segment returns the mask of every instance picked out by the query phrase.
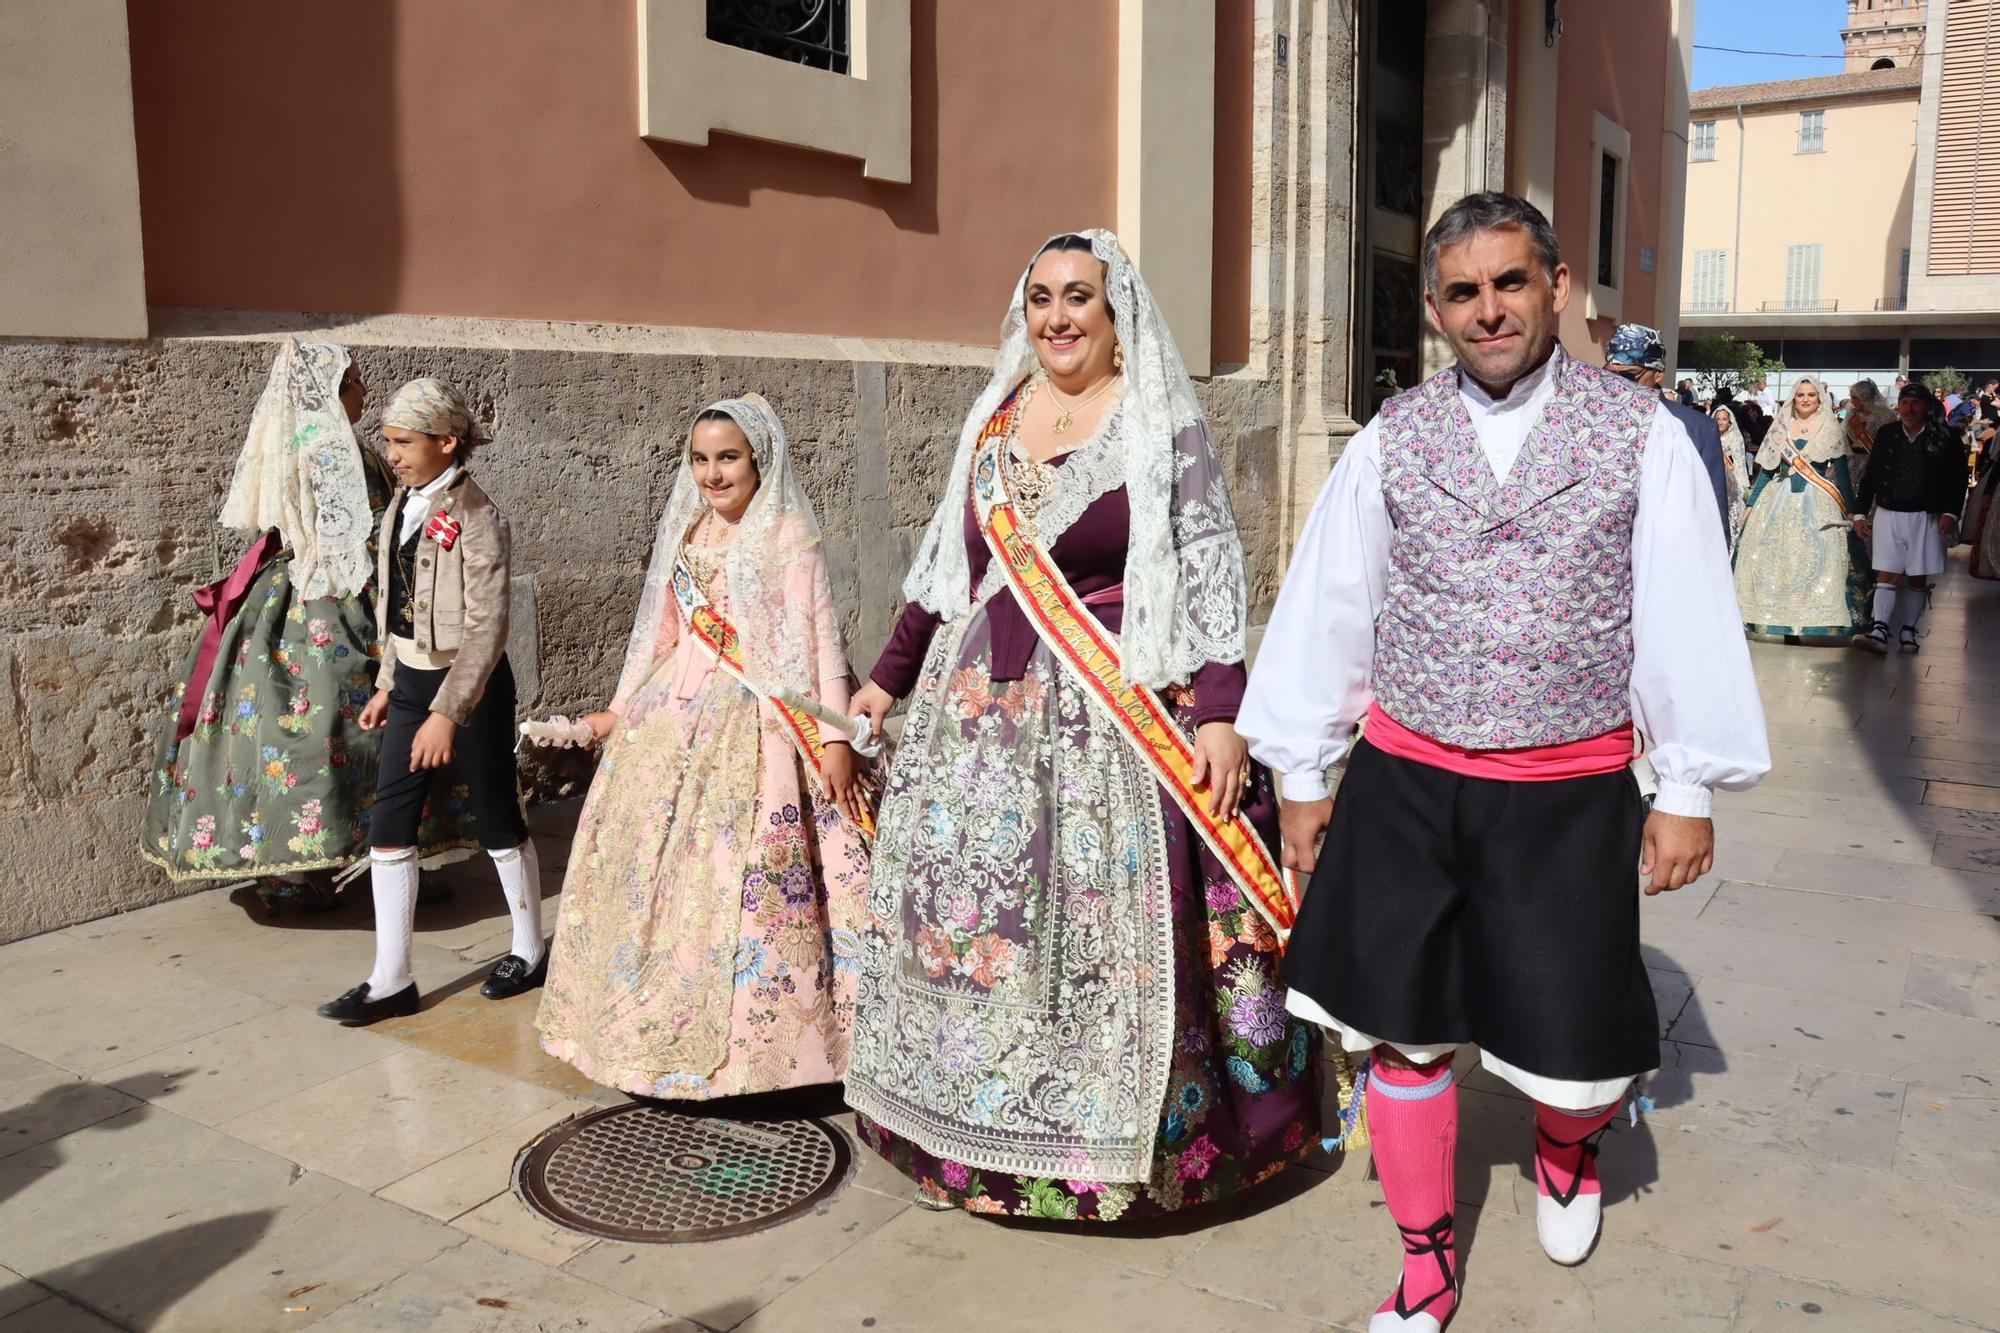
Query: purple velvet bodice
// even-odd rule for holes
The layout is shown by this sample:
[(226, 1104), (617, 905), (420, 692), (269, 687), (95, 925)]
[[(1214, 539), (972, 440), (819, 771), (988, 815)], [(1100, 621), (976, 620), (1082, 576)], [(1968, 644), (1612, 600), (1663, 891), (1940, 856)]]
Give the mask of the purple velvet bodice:
[[(1130, 504), (1124, 487), (1099, 496), (1054, 543), (1049, 553), (1080, 598), (1122, 585), (1130, 525)], [(940, 617), (911, 602), (905, 606), (890, 640), (869, 677), (890, 694), (902, 698), (914, 689)], [(992, 645), (992, 680), (1020, 679), (1040, 639), (1012, 592), (1003, 592), (985, 603)], [(1194, 674), (1194, 722), (1233, 721), (1240, 706), (1247, 677), (1243, 663), (1207, 663)], [(963, 528), (968, 553), (971, 586), (980, 587), (991, 559), (973, 504), (968, 499)], [(1119, 631), (1122, 620), (1122, 601), (1094, 602), (1089, 609), (1109, 630)], [(1076, 455), (1059, 455), (1058, 464)]]

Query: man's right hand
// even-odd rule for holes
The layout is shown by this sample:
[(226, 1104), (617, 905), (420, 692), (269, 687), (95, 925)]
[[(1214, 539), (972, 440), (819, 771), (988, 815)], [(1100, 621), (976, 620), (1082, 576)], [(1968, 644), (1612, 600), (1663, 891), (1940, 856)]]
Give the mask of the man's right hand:
[(1304, 877), (1313, 871), (1321, 840), (1330, 821), (1333, 808), (1333, 799), (1328, 797), (1319, 800), (1302, 802), (1282, 800), (1279, 815), (1282, 844), (1282, 866)]
[(378, 689), (364, 706), (357, 720), (359, 728), (364, 731), (371, 731), (381, 728), (385, 722), (389, 704), (389, 691)]

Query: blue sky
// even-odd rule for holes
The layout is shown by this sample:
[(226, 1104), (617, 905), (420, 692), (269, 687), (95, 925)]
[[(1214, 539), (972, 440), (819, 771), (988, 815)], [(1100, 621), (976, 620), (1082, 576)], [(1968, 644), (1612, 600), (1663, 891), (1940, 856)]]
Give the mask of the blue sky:
[(1846, 0), (1697, 0), (1692, 88), (1696, 88), (1837, 74), (1845, 67), (1839, 59), (1805, 59), (1737, 54), (1699, 49), (1705, 45), (1774, 52), (1793, 52), (1840, 56), (1842, 49), (1839, 33), (1846, 21)]

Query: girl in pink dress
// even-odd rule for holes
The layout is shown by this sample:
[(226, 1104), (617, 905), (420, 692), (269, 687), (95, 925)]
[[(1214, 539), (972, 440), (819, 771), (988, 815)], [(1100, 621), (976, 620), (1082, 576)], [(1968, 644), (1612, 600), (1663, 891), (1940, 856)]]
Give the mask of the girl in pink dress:
[(539, 1021), (544, 1049), (600, 1083), (645, 1096), (698, 1100), (840, 1081), (846, 1069), (868, 863), (869, 802), (850, 745), (817, 736), (810, 718), (780, 696), (797, 694), (844, 713), (850, 696), (848, 667), (813, 511), (792, 470), (782, 426), (767, 402), (752, 395), (715, 404), (697, 417), (656, 542), (621, 682), (609, 708), (588, 718), (604, 752), (576, 833)]

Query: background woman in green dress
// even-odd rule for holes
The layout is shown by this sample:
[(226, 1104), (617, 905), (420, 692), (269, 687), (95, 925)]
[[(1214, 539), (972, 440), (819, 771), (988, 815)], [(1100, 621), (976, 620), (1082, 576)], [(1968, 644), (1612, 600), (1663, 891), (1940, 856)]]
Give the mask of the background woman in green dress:
[[(225, 527), (259, 533), (227, 577), (193, 594), (206, 619), (167, 707), (141, 834), (140, 854), (177, 882), (254, 880), (266, 905), (331, 906), (330, 872), (365, 858), (380, 736), (359, 730), (355, 720), (369, 696), (378, 649), (369, 583), (374, 574), (373, 533), (392, 488), (377, 457), (362, 448), (353, 430), (362, 413), (366, 386), (345, 347), (285, 340), (252, 419), (219, 521)], [(425, 852), (476, 846), (462, 794), (452, 792), (426, 822)]]

